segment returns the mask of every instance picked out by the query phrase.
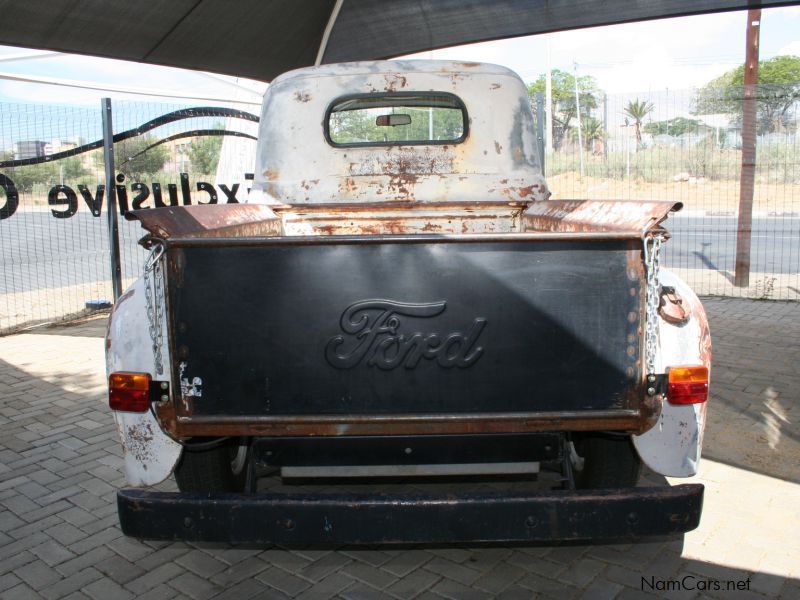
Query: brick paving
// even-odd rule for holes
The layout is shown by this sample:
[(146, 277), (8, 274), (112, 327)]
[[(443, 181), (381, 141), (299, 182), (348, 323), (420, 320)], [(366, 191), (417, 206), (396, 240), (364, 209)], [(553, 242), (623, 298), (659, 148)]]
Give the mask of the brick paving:
[(559, 598), (637, 598), (645, 594), (643, 580), (681, 580), (695, 584), (709, 580), (750, 580), (750, 591), (656, 591), (657, 596), (729, 598), (800, 597), (800, 374), (800, 303), (706, 299), (715, 343), (712, 392), (704, 462), (697, 480), (707, 485), (704, 515), (700, 528), (681, 538), (629, 544), (392, 548), (290, 549), (139, 541), (123, 537), (117, 525), (115, 490), (122, 485), (121, 451), (105, 400), (103, 364), (103, 319), (0, 338), (0, 598), (91, 599), (160, 598), (348, 598)]

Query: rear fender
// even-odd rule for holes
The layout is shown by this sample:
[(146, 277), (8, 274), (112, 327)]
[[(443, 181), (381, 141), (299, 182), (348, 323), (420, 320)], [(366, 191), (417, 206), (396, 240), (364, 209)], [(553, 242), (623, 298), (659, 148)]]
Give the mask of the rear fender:
[[(153, 355), (145, 303), (145, 289), (143, 279), (139, 279), (119, 298), (109, 318), (106, 340), (106, 362), (107, 374), (122, 371), (149, 373), (154, 380), (167, 380), (169, 371), (169, 359), (168, 344), (164, 343), (162, 361), (163, 375), (157, 375)], [(114, 417), (124, 452), (124, 470), (129, 486), (147, 486), (156, 484), (169, 477), (181, 455), (182, 446), (164, 433), (151, 411), (140, 413), (113, 411)], [(162, 322), (162, 339), (167, 340), (166, 324)]]
[[(659, 474), (675, 477), (689, 477), (696, 474), (699, 466), (706, 415), (707, 404), (674, 405), (665, 400), (657, 424), (642, 435), (633, 435), (633, 443), (645, 464)], [(668, 270), (663, 269), (659, 272), (661, 285), (674, 287), (690, 314), (689, 321), (680, 325), (671, 324), (659, 317), (659, 342), (656, 360), (656, 372), (662, 373), (670, 366), (703, 364), (711, 370), (711, 339), (706, 314), (700, 301), (688, 285)]]

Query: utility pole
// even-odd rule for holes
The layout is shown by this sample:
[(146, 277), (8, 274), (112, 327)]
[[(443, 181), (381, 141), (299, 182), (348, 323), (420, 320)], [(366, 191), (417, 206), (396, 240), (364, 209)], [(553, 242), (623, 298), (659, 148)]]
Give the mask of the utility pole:
[(573, 63), (574, 72), (575, 88), (576, 110), (578, 134), (580, 166), (580, 176), (583, 177), (584, 173), (584, 167), (583, 150), (580, 111), (579, 94), (577, 70), (577, 62)]
[(759, 53), (759, 38), (761, 9), (748, 10), (747, 19), (746, 52), (744, 71), (743, 117), (742, 124), (742, 164), (740, 182), (740, 196), (738, 216), (735, 271), (734, 284), (738, 287), (749, 287), (753, 197), (756, 160), (756, 126)]
[(606, 93), (604, 91), (603, 98), (603, 128), (604, 132), (603, 137), (603, 153), (604, 161), (608, 161), (608, 147), (607, 143), (608, 137), (608, 98)]
[(537, 133), (537, 148), (540, 155), (540, 164), (542, 172), (542, 176), (546, 174), (545, 142), (544, 139), (544, 126), (543, 122), (544, 118), (544, 98), (540, 91), (535, 94)]
[(546, 139), (546, 148), (547, 152), (552, 153), (553, 149), (553, 131), (552, 98), (551, 53), (550, 38), (548, 34), (545, 35), (546, 46), (547, 68), (546, 72), (545, 109), (545, 117), (547, 130)]

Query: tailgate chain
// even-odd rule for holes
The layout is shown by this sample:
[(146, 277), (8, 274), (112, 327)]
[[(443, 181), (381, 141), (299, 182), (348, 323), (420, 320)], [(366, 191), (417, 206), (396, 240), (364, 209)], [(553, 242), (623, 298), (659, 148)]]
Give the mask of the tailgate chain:
[(162, 260), (164, 253), (164, 246), (160, 243), (155, 243), (152, 248), (145, 263), (144, 272), (145, 301), (149, 332), (152, 343), (155, 370), (158, 375), (163, 374), (162, 355), (163, 340), (162, 335), (162, 329), (164, 294)]
[[(653, 395), (656, 389), (651, 385), (655, 380), (655, 365), (658, 341), (658, 311), (660, 300), (659, 268), (660, 264), (660, 249), (665, 238), (660, 232), (655, 234), (647, 236), (643, 239), (646, 274), (646, 310), (645, 333), (645, 354), (646, 372), (648, 380), (648, 394)], [(653, 394), (649, 393), (652, 388)]]

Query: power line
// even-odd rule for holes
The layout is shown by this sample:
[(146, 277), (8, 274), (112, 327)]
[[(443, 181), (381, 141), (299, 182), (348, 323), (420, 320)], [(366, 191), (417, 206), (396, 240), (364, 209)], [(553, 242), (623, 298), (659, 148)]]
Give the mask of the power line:
[[(220, 102), (234, 104), (257, 105), (261, 103), (261, 99), (250, 101), (244, 101), (231, 99), (179, 93), (167, 93), (159, 90), (143, 88), (133, 88), (125, 86), (117, 86), (109, 84), (102, 84), (57, 78), (28, 75), (22, 75), (0, 71), (0, 79), (28, 83), (51, 85), (98, 91), (122, 93), (126, 94), (179, 99), (198, 100), (212, 102)], [(251, 92), (255, 97), (257, 92)]]

